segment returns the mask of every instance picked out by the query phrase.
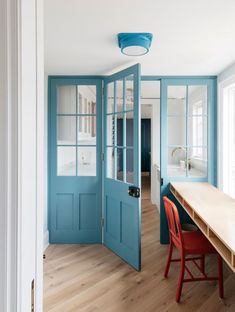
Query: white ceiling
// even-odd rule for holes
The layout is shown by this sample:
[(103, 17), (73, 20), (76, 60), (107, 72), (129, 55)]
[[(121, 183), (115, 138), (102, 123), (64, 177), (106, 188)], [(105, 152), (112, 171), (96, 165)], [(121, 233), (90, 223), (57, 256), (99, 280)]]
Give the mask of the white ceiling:
[[(45, 71), (49, 74), (86, 74), (103, 75), (137, 62), (141, 63), (142, 74), (147, 75), (212, 75), (220, 73), (223, 69), (235, 61), (235, 0), (120, 0), (45, 0)], [(120, 32), (152, 32), (154, 37), (151, 49), (148, 55), (140, 57), (130, 57), (123, 55), (118, 47), (116, 35)]]

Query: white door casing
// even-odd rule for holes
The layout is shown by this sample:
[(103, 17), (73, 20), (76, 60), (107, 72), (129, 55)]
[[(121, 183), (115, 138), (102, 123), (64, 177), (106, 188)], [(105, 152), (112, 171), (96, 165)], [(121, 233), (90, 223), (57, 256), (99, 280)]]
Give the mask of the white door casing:
[(31, 282), (35, 278), (35, 311), (42, 312), (42, 231), (43, 207), (41, 207), (43, 199), (43, 159), (42, 155), (43, 139), (43, 70), (43, 57), (42, 0), (29, 1), (25, 0), (2, 0), (0, 14), (0, 34), (1, 38), (0, 65), (1, 78), (0, 83), (0, 142), (1, 146), (0, 161), (0, 251), (0, 280), (0, 310), (5, 312), (16, 311), (26, 312), (31, 310)]

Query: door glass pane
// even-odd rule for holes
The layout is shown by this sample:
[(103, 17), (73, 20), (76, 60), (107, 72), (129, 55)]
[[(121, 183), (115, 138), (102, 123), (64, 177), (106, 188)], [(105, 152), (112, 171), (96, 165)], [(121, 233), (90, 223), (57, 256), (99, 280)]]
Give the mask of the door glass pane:
[(126, 146), (130, 146), (133, 147), (134, 137), (134, 124), (133, 119), (134, 113), (135, 112), (131, 111), (127, 113), (126, 114)]
[(57, 88), (57, 114), (76, 114), (76, 86), (60, 86), (58, 87)]
[(114, 158), (115, 160), (115, 154), (114, 156), (115, 149), (111, 147), (107, 147), (106, 151), (107, 155), (106, 153), (107, 160), (106, 175), (109, 178), (115, 179), (115, 163)]
[(134, 86), (133, 75), (131, 75), (126, 78), (125, 86), (126, 88), (126, 110), (133, 110), (134, 98)]
[(58, 116), (57, 119), (57, 144), (60, 145), (72, 145), (76, 144), (76, 117), (74, 116)]
[(78, 147), (77, 150), (77, 165), (78, 163), (77, 170), (77, 175), (80, 176), (95, 176), (96, 174), (96, 147)]
[(117, 148), (117, 166), (116, 170), (117, 174), (116, 177), (117, 175), (117, 180), (119, 180), (123, 181), (123, 149), (121, 148)]
[(186, 149), (183, 147), (179, 147), (169, 147), (168, 150), (168, 160), (167, 171), (167, 175), (172, 177), (175, 176), (186, 176)]
[(96, 86), (90, 85), (84, 85), (82, 86), (77, 86), (78, 98), (78, 113), (81, 114), (95, 114), (96, 112)]
[(203, 86), (189, 86), (188, 89), (188, 113), (190, 116), (195, 115), (207, 115), (207, 86), (205, 85), (201, 85)]
[(118, 112), (122, 112), (123, 110), (123, 80), (117, 80), (116, 83), (116, 111)]
[(77, 127), (78, 131), (78, 137), (77, 135), (78, 140), (77, 144), (80, 145), (96, 145), (96, 116), (79, 116), (78, 119), (78, 123)]
[(207, 176), (207, 148), (199, 147), (192, 147), (188, 149), (188, 175), (197, 177), (200, 176)]
[(168, 112), (167, 110), (168, 115), (186, 115), (186, 86), (168, 86), (167, 90), (168, 104), (167, 102)]
[(107, 85), (107, 113), (113, 113), (114, 111), (114, 83), (112, 82)]
[(191, 146), (207, 146), (207, 117), (203, 116), (194, 116), (188, 118), (188, 145)]
[(76, 147), (57, 147), (57, 175), (60, 176), (76, 176)]
[(107, 126), (106, 130), (107, 140), (107, 145), (112, 146), (116, 143), (114, 142), (115, 138), (115, 115), (113, 114), (111, 115), (107, 115)]
[(167, 120), (168, 122), (168, 145), (186, 145), (186, 117), (180, 116), (168, 116)]
[(123, 146), (123, 113), (118, 113), (120, 114), (116, 114), (117, 122), (117, 133), (116, 131), (117, 139), (117, 146)]
[(134, 179), (133, 175), (134, 161), (134, 156), (133, 149), (127, 149), (126, 152), (126, 181), (129, 183), (133, 183)]

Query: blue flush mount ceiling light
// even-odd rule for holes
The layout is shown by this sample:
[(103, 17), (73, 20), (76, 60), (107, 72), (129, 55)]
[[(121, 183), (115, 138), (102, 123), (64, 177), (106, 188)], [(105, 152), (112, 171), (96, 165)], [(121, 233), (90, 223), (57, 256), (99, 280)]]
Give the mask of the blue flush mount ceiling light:
[(151, 45), (153, 35), (150, 33), (119, 33), (118, 36), (118, 43), (122, 53), (129, 56), (140, 56), (148, 53)]

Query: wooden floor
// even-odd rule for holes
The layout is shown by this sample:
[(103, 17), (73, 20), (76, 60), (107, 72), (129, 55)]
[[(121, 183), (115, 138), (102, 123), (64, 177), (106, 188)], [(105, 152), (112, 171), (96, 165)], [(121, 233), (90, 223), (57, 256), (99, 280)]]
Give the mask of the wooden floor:
[[(168, 280), (163, 278), (163, 274), (167, 253), (167, 247), (159, 244), (159, 217), (156, 207), (150, 204), (148, 189), (148, 180), (144, 177), (144, 195), (142, 201), (142, 272), (136, 272), (108, 249), (100, 245), (50, 245), (46, 251), (46, 257), (44, 264), (44, 312), (53, 312), (58, 311), (67, 312), (71, 311), (82, 312), (110, 312), (141, 312), (180, 311), (189, 312), (198, 311), (202, 312), (235, 311), (235, 276), (224, 264), (224, 275), (225, 297), (223, 301), (219, 299), (217, 286), (215, 282), (188, 283), (183, 286), (182, 302), (178, 305), (175, 301), (175, 294), (179, 269), (178, 264), (172, 264)], [(216, 257), (207, 258), (208, 272), (216, 272)]]

